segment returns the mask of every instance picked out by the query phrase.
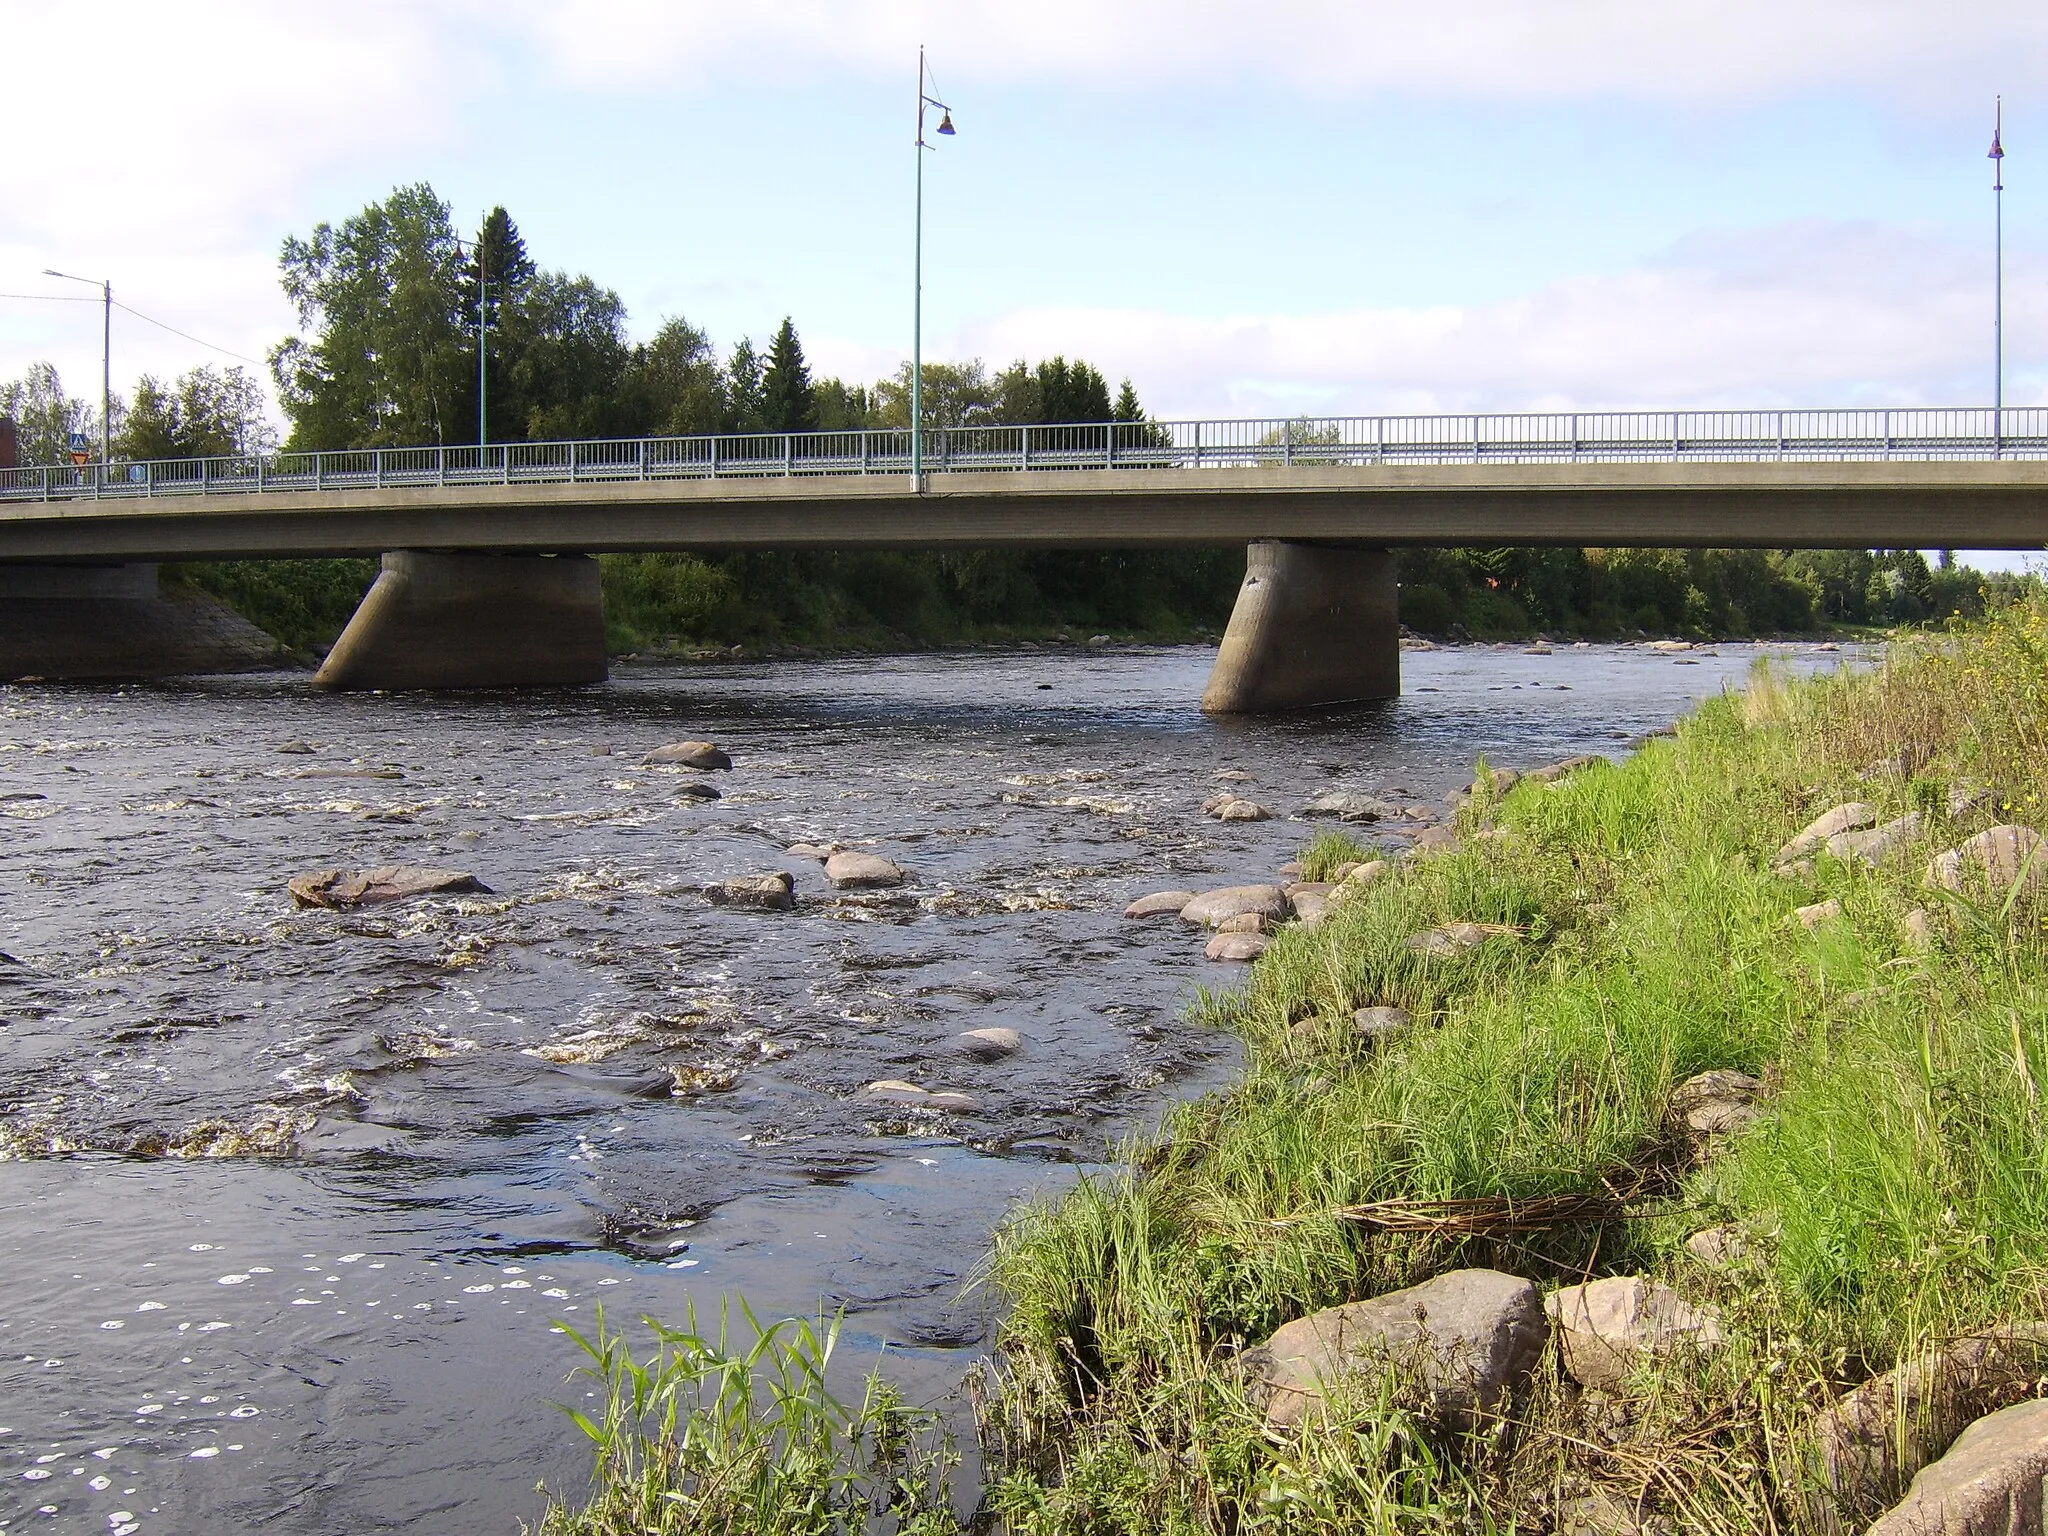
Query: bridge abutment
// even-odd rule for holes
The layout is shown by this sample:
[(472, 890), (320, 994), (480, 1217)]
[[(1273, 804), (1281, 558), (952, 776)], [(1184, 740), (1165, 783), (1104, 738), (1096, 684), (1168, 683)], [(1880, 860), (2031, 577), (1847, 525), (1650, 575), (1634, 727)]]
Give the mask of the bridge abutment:
[(152, 563), (0, 566), (0, 678), (35, 677), (71, 680), (107, 680), (263, 670), (283, 664), (282, 648), (273, 638), (201, 592), (182, 585), (160, 586), (158, 566)]
[(1396, 697), (1400, 690), (1396, 558), (1390, 550), (1260, 539), (1249, 545), (1245, 577), (1201, 703), (1205, 714), (1242, 714), (1278, 712)]
[(604, 681), (607, 673), (599, 568), (596, 559), (581, 555), (452, 554), (405, 550), (385, 554), (381, 573), (316, 674), (315, 684), (332, 689), (448, 689), (570, 686)]

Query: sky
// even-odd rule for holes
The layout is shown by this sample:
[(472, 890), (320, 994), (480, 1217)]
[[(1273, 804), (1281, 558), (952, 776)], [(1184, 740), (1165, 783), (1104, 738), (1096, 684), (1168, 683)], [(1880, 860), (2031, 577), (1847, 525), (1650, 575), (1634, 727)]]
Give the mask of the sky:
[[(2006, 400), (2048, 403), (2048, 195), (2048, 6), (1951, 0), (1467, 0), (1456, 6), (1303, 0), (948, 0), (353, 0), (349, 6), (0, 0), (0, 36), (17, 59), (0, 106), (15, 153), (0, 158), (0, 294), (96, 298), (44, 268), (114, 283), (113, 329), (114, 383), (265, 356), (297, 320), (275, 281), (278, 245), (417, 180), (432, 184), (467, 228), (502, 202), (541, 265), (588, 273), (621, 294), (637, 337), (682, 314), (726, 347), (793, 317), (816, 372), (871, 381), (910, 352), (916, 54), (922, 43), (959, 132), (925, 157), (925, 351), (928, 358), (1084, 356), (1162, 417), (1492, 410), (1988, 403), (1992, 387), (1992, 104), (2005, 97)], [(75, 394), (98, 395), (101, 315), (95, 303), (0, 297), (0, 380), (48, 358)]]

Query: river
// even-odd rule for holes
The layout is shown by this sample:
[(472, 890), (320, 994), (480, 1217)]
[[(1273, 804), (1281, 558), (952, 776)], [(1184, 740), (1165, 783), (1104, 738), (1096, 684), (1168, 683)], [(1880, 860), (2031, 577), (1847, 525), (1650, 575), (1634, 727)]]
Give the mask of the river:
[[(769, 1315), (846, 1308), (845, 1355), (865, 1365), (886, 1338), (897, 1378), (937, 1394), (989, 1343), (992, 1304), (970, 1285), (991, 1225), (1018, 1199), (1056, 1190), (1174, 1100), (1228, 1080), (1233, 1044), (1182, 1020), (1192, 989), (1233, 980), (1175, 920), (1123, 921), (1133, 895), (1270, 878), (1315, 829), (1289, 814), (1334, 788), (1438, 807), (1478, 755), (1517, 766), (1624, 746), (1744, 673), (1761, 648), (1728, 645), (1675, 655), (1643, 647), (1465, 648), (1407, 653), (1400, 701), (1321, 717), (1211, 722), (1195, 710), (1213, 651), (1045, 648), (822, 662), (623, 667), (604, 688), (544, 695), (322, 695), (283, 675), (126, 687), (0, 687), (0, 1506), (0, 1529), (138, 1532), (514, 1531), (541, 1508), (534, 1485), (580, 1488), (588, 1457), (549, 1399), (582, 1400), (553, 1319), (680, 1317), (735, 1293)], [(284, 882), (300, 871), (400, 863), (462, 867), (491, 890), (344, 913), (295, 910)], [(796, 841), (866, 846), (909, 867), (901, 891), (834, 893)], [(707, 903), (706, 882), (781, 869), (797, 876), (797, 911), (755, 913)], [(967, 1114), (894, 1111), (859, 1100), (866, 1082), (904, 1077), (975, 1096)], [(736, 767), (708, 776), (642, 764), (648, 748), (689, 737), (718, 741)], [(1276, 819), (1222, 825), (1199, 810), (1225, 770)], [(960, 1031), (996, 1024), (1025, 1037), (1014, 1057), (978, 1065), (951, 1046)], [(1838, 660), (1811, 647), (1769, 647), (1802, 668)]]

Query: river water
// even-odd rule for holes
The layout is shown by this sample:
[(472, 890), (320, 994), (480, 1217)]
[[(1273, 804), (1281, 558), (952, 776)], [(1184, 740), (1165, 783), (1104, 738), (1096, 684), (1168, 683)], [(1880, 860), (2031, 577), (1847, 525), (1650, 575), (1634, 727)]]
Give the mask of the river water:
[[(894, 1377), (938, 1394), (987, 1346), (992, 1310), (971, 1281), (991, 1225), (1017, 1199), (1058, 1189), (1173, 1100), (1228, 1080), (1233, 1046), (1181, 1019), (1193, 989), (1232, 981), (1179, 923), (1119, 918), (1135, 894), (1269, 878), (1314, 830), (1289, 814), (1334, 788), (1438, 807), (1478, 755), (1518, 766), (1623, 746), (1746, 671), (1756, 647), (1672, 654), (1637, 647), (1469, 648), (1407, 654), (1400, 701), (1319, 717), (1219, 723), (1196, 713), (1210, 650), (1024, 650), (846, 661), (623, 668), (604, 688), (538, 696), (324, 696), (291, 675), (119, 688), (0, 687), (0, 1529), (137, 1532), (513, 1531), (541, 1507), (534, 1487), (580, 1488), (588, 1459), (550, 1400), (582, 1401), (551, 1319), (681, 1317), (737, 1293), (768, 1315), (846, 1308), (845, 1355), (865, 1366), (887, 1339)], [(345, 913), (294, 910), (284, 882), (299, 871), (400, 863), (462, 867), (491, 890)], [(795, 841), (870, 847), (910, 869), (901, 891), (835, 894)], [(797, 876), (797, 911), (752, 913), (707, 903), (706, 882), (781, 869)], [(887, 1077), (973, 1094), (975, 1111), (940, 1115), (864, 1104), (858, 1090)], [(719, 741), (736, 768), (709, 776), (642, 765), (648, 748), (687, 737)], [(1199, 811), (1223, 771), (1277, 818), (1223, 826)], [(1017, 1055), (979, 1065), (951, 1047), (958, 1032), (996, 1024), (1023, 1034)], [(1789, 647), (1800, 668), (1837, 659)]]

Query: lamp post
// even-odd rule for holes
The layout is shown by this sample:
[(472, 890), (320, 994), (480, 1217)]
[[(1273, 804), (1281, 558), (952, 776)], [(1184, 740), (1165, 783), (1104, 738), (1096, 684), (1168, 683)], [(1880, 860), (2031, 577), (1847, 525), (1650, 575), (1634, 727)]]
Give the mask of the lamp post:
[(103, 298), (103, 378), (101, 463), (104, 468), (110, 459), (111, 403), (110, 348), (111, 336), (111, 280), (95, 280), (78, 277), (51, 269), (44, 269), (44, 275), (101, 287)]
[(925, 488), (923, 465), (921, 327), (922, 282), (921, 277), (923, 152), (936, 147), (926, 143), (923, 136), (927, 105), (940, 107), (942, 117), (935, 130), (938, 135), (951, 136), (955, 133), (948, 106), (927, 92), (928, 72), (925, 61), (924, 49), (920, 46), (916, 141), (917, 161), (915, 208), (913, 352), (911, 410), (911, 448), (913, 487), (920, 494)]
[[(487, 247), (482, 228), (473, 244), (478, 276), (478, 301), (477, 316), (479, 356), (478, 365), (478, 419), (479, 471), (484, 468), (484, 451), (487, 445), (487, 401), (486, 397), (487, 369)], [(460, 255), (473, 243), (457, 238), (454, 243)]]
[(2002, 458), (2002, 404), (2003, 382), (2002, 309), (2002, 162), (2004, 155), (2002, 144), (2002, 96), (1996, 98), (1994, 136), (1988, 156), (1994, 163), (1995, 248), (1994, 289), (1994, 454)]

